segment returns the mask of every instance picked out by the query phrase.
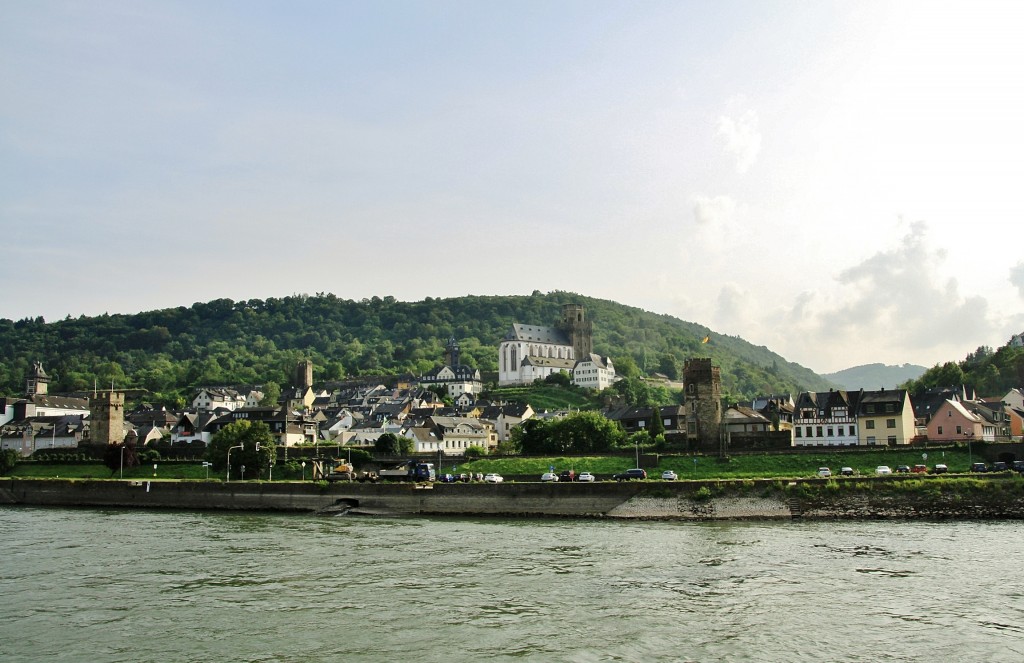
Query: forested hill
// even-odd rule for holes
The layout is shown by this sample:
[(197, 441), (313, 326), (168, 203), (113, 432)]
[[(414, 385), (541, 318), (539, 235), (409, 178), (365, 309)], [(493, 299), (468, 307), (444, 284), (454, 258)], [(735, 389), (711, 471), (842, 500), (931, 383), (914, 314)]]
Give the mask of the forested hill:
[[(42, 319), (0, 320), (0, 393), (14, 395), (24, 392), (25, 376), (33, 361), (41, 361), (50, 377), (50, 393), (90, 390), (94, 384), (150, 390), (153, 401), (173, 404), (203, 385), (291, 383), (294, 368), (301, 359), (313, 359), (315, 381), (330, 381), (365, 375), (424, 374), (442, 362), (446, 341), (453, 336), (460, 344), (463, 362), (478, 368), (492, 380), (497, 371), (497, 345), (515, 322), (537, 325), (555, 325), (564, 303), (582, 303), (594, 327), (594, 352), (611, 357), (620, 373), (679, 375), (683, 361), (696, 356), (709, 356), (722, 371), (723, 387), (729, 399), (738, 402), (763, 394), (828, 389), (830, 382), (764, 348), (754, 346), (737, 337), (719, 336), (703, 326), (612, 302), (564, 292), (536, 293), (529, 296), (472, 296), (401, 303), (392, 297), (353, 301), (326, 294), (233, 302), (227, 299), (129, 315), (101, 315), (46, 323)], [(700, 343), (709, 334), (710, 343)]]

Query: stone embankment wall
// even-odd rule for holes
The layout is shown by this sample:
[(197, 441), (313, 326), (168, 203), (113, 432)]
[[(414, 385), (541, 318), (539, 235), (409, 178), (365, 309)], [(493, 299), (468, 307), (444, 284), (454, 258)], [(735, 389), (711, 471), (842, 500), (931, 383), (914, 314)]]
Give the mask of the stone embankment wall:
[(276, 511), (307, 513), (351, 512), (361, 514), (540, 516), (694, 520), (813, 519), (870, 519), (895, 518), (958, 519), (987, 518), (1012, 519), (1024, 517), (1024, 494), (1015, 483), (995, 490), (979, 490), (977, 485), (958, 490), (910, 492), (884, 490), (884, 483), (866, 484), (864, 489), (820, 490), (821, 483), (812, 480), (800, 487), (808, 490), (786, 490), (774, 481), (719, 482), (552, 484), (528, 483), (482, 484), (388, 484), (273, 482), (129, 481), (41, 479), (0, 479), (0, 504)]

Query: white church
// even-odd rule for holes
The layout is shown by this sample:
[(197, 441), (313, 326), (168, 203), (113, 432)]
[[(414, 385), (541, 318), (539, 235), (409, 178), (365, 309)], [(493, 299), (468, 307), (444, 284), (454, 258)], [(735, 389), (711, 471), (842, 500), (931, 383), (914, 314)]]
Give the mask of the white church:
[(565, 372), (572, 378), (574, 383), (588, 388), (603, 389), (616, 380), (611, 358), (592, 354), (592, 323), (586, 319), (584, 306), (566, 303), (562, 308), (562, 318), (554, 327), (529, 325), (514, 323), (511, 330), (499, 344), (499, 386), (528, 384), (557, 372)]

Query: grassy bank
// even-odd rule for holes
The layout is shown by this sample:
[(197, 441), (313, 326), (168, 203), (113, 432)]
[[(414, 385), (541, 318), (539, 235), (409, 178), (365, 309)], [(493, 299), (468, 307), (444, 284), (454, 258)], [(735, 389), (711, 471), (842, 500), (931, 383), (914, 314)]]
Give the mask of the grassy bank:
[[(823, 451), (815, 453), (745, 455), (722, 459), (712, 456), (661, 456), (657, 463), (641, 463), (652, 478), (658, 478), (663, 470), (674, 470), (682, 480), (781, 478), (815, 477), (819, 467), (828, 467), (837, 475), (841, 467), (851, 467), (857, 476), (874, 476), (876, 466), (887, 465), (894, 470), (899, 465), (907, 465), (945, 463), (952, 472), (966, 472), (972, 459), (965, 450), (930, 451), (927, 460), (922, 459), (920, 450), (879, 449), (867, 451)], [(593, 456), (587, 457), (507, 458), (466, 461), (447, 459), (439, 469), (441, 473), (451, 472), (498, 473), (507, 476), (531, 477), (536, 480), (552, 466), (556, 472), (571, 469), (577, 472), (588, 471), (603, 479), (634, 466), (635, 462), (631, 456)], [(117, 479), (121, 473), (111, 471), (100, 463), (68, 463), (22, 462), (8, 474), (15, 477)], [(208, 473), (200, 462), (165, 462), (158, 462), (155, 471), (152, 464), (123, 469), (126, 479), (176, 479), (207, 479)], [(274, 467), (274, 478), (278, 480), (299, 480), (302, 476), (299, 465), (290, 466), (282, 463)], [(209, 479), (222, 479), (219, 473), (210, 472)], [(310, 479), (311, 468), (306, 467), (305, 478)], [(972, 460), (980, 460), (976, 454)]]

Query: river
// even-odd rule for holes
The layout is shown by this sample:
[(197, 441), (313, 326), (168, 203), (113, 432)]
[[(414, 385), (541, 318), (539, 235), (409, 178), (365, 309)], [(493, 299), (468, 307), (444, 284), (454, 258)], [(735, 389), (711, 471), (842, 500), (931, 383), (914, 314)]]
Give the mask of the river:
[(1021, 584), (1023, 525), (1017, 522), (776, 522), (696, 523), (640, 521), (326, 517), (296, 515), (0, 507), (1, 564), (0, 661), (175, 662), (453, 661), (490, 659), (536, 661), (1024, 661), (1024, 589)]

